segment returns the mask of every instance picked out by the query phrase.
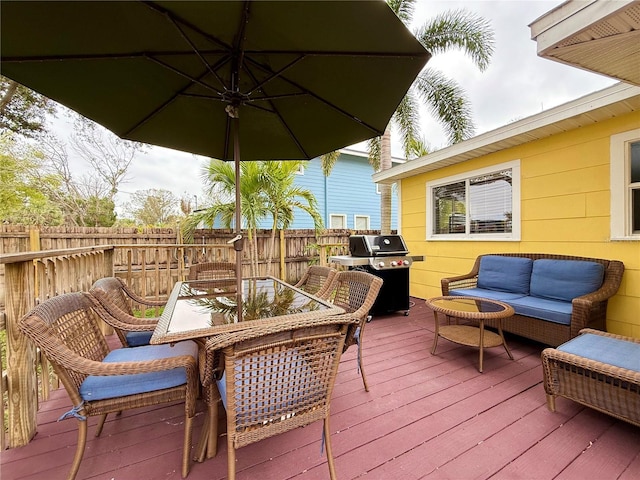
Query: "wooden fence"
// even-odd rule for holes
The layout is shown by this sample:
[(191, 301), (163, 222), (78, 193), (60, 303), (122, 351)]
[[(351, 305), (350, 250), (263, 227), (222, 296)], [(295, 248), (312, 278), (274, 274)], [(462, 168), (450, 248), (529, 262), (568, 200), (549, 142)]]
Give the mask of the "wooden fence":
[[(0, 330), (6, 328), (6, 363), (0, 362), (1, 371), (0, 396), (3, 400), (3, 415), (0, 419), (0, 448), (25, 445), (35, 433), (38, 398), (47, 398), (50, 389), (58, 387), (57, 380), (50, 372), (48, 364), (17, 330), (17, 321), (38, 303), (61, 293), (88, 290), (97, 278), (115, 275), (123, 278), (137, 293), (146, 298), (166, 300), (175, 282), (185, 278), (191, 264), (207, 261), (235, 261), (235, 251), (227, 242), (234, 236), (231, 230), (197, 230), (192, 244), (181, 244), (179, 234), (171, 229), (151, 229), (139, 231), (134, 229), (76, 228), (33, 228), (2, 225), (0, 229)], [(289, 282), (296, 282), (311, 263), (326, 263), (329, 256), (348, 253), (348, 237), (352, 232), (341, 230), (326, 231), (317, 237), (313, 230), (288, 230), (275, 237), (274, 249), (270, 231), (259, 231), (257, 237), (258, 275), (271, 274)], [(248, 247), (244, 247), (243, 276), (250, 275)], [(272, 249), (272, 258), (270, 266), (266, 261)], [(36, 371), (43, 372), (39, 379)]]

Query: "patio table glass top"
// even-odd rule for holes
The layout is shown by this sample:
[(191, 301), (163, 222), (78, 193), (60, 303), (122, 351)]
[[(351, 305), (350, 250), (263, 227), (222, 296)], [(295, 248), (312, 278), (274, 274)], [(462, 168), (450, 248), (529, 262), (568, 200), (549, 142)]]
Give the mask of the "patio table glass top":
[(344, 313), (344, 310), (309, 294), (287, 283), (273, 277), (243, 278), (242, 287), (243, 309), (242, 322), (237, 321), (237, 301), (235, 280), (231, 282), (227, 280), (205, 280), (177, 282), (174, 287), (151, 339), (151, 344), (169, 343), (183, 340), (210, 336), (220, 333), (237, 331), (249, 327), (272, 322), (282, 322), (304, 318), (316, 318)]

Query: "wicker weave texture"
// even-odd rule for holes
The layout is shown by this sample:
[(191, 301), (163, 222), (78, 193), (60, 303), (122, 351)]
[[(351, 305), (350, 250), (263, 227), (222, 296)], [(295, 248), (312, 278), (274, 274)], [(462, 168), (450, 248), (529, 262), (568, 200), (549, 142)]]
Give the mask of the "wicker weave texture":
[(157, 307), (164, 306), (166, 302), (147, 300), (139, 296), (129, 289), (122, 279), (114, 277), (106, 277), (98, 280), (94, 283), (89, 292), (110, 315), (102, 316), (110, 326), (114, 328), (123, 346), (128, 346), (125, 333), (135, 331), (153, 331), (158, 323), (158, 317), (146, 318), (135, 317), (133, 311), (133, 306), (138, 305), (149, 307)]
[(236, 267), (235, 263), (227, 262), (206, 262), (202, 263), (196, 264), (190, 266), (188, 276), (188, 280), (211, 280), (232, 279), (235, 283), (236, 275)]
[[(329, 423), (331, 396), (348, 327), (358, 321), (354, 316), (341, 315), (322, 319), (302, 319), (278, 325), (265, 325), (237, 332), (220, 334), (207, 340), (206, 349), (208, 359), (222, 358), (226, 379), (228, 466), (228, 479), (235, 479), (235, 449), (323, 419), (327, 454), (331, 478), (336, 478), (331, 446)], [(207, 368), (203, 382), (206, 388), (213, 389), (215, 372)], [(210, 436), (218, 433), (213, 416)]]
[[(545, 391), (547, 395), (548, 406), (551, 411), (555, 411), (555, 396), (562, 396), (607, 414), (640, 427), (640, 372), (617, 367), (558, 350), (554, 348), (548, 348), (542, 351), (542, 360)], [(636, 343), (640, 349), (640, 339), (631, 338), (590, 329), (585, 329), (580, 333), (591, 333)]]
[[(88, 416), (103, 415), (95, 435), (100, 435), (106, 414), (134, 408), (178, 401), (185, 401), (185, 435), (182, 471), (183, 476), (188, 475), (192, 423), (199, 388), (197, 362), (192, 356), (184, 356), (137, 362), (101, 362), (110, 350), (100, 330), (98, 319), (109, 315), (106, 310), (96, 307), (95, 299), (87, 293), (78, 292), (56, 296), (40, 304), (19, 321), (19, 327), (50, 361), (68, 393), (73, 405), (77, 407), (79, 415)], [(107, 376), (166, 371), (183, 367), (187, 377), (186, 385), (146, 393), (93, 401), (83, 400), (79, 392), (80, 386), (88, 375)], [(78, 445), (68, 479), (75, 478), (83, 456), (86, 441), (87, 421), (78, 421)]]
[[(517, 314), (503, 321), (502, 326), (503, 330), (555, 347), (575, 337), (583, 328), (591, 328), (601, 330), (606, 330), (606, 315), (608, 299), (616, 294), (621, 283), (624, 270), (624, 266), (622, 262), (615, 260), (543, 253), (497, 253), (489, 255), (494, 255), (529, 258), (533, 260), (544, 259), (586, 261), (596, 262), (602, 264), (605, 270), (602, 286), (596, 291), (573, 300), (571, 321), (569, 325), (563, 325)], [(448, 296), (451, 289), (476, 288), (481, 258), (484, 256), (480, 255), (476, 259), (472, 269), (468, 274), (441, 279), (442, 296)], [(493, 327), (497, 326), (494, 321), (490, 320), (485, 323)]]
[(337, 270), (326, 266), (313, 265), (308, 268), (303, 276), (298, 283), (294, 286), (303, 290), (308, 293), (321, 297), (322, 297), (332, 284), (334, 278), (337, 273)]

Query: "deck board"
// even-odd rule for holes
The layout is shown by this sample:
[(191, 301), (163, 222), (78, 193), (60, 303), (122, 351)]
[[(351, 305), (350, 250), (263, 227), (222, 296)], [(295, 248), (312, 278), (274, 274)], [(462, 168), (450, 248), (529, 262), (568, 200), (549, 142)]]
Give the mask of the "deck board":
[[(409, 479), (555, 479), (589, 478), (630, 480), (640, 478), (640, 429), (565, 399), (557, 398), (557, 412), (551, 414), (546, 407), (540, 360), (542, 345), (516, 337), (507, 336), (515, 360), (510, 360), (501, 346), (485, 350), (484, 374), (477, 372), (478, 351), (440, 339), (435, 356), (430, 353), (433, 337), (433, 317), (422, 300), (416, 299), (409, 316), (399, 314), (378, 317), (366, 326), (364, 341), (364, 361), (371, 392), (365, 392), (358, 372), (355, 346), (343, 355), (332, 401), (332, 441), (339, 479)], [(124, 412), (121, 416), (110, 416), (99, 439), (93, 436), (96, 419), (91, 417), (87, 450), (77, 479), (180, 479), (184, 406), (177, 404)], [(3, 451), (0, 460), (1, 479), (47, 480), (65, 478), (74, 453), (77, 432), (75, 420), (56, 421), (70, 406), (65, 391), (57, 390), (41, 406), (38, 416), (38, 434), (28, 446)], [(321, 450), (321, 422), (242, 448), (237, 453), (238, 479), (280, 480), (287, 479), (310, 480), (329, 478), (326, 460)], [(218, 456), (203, 463), (192, 463), (189, 480), (226, 479), (226, 435), (220, 437)], [(204, 407), (200, 404), (194, 424), (194, 446), (201, 431)]]

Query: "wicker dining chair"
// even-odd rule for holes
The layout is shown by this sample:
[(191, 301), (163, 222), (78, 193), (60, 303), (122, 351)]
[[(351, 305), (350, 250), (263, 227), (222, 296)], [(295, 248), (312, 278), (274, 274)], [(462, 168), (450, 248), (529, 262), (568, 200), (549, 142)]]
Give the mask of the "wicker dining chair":
[(323, 434), (331, 480), (337, 479), (332, 450), (330, 431), (330, 401), (348, 328), (359, 320), (347, 314), (316, 319), (302, 319), (249, 328), (242, 331), (217, 335), (208, 339), (205, 348), (206, 364), (201, 366), (201, 381), (210, 401), (208, 414), (209, 430), (208, 436), (214, 447), (211, 456), (215, 453), (217, 433), (218, 404), (215, 400), (221, 398), (227, 417), (228, 479), (235, 480), (236, 450), (244, 446), (323, 419)]
[(172, 402), (185, 401), (184, 442), (182, 460), (182, 476), (186, 477), (189, 471), (192, 427), (199, 387), (197, 360), (198, 350), (196, 343), (192, 341), (179, 342), (174, 345), (153, 345), (130, 348), (120, 348), (110, 351), (104, 336), (100, 331), (98, 319), (108, 315), (90, 294), (82, 292), (59, 295), (49, 299), (37, 306), (19, 321), (19, 328), (41, 351), (49, 360), (70, 398), (74, 407), (60, 419), (75, 418), (78, 424), (78, 438), (76, 452), (67, 479), (74, 480), (77, 474), (84, 454), (87, 436), (87, 416), (101, 416), (96, 429), (96, 436), (100, 435), (108, 414), (130, 409)]
[(347, 337), (345, 349), (356, 342), (358, 349), (358, 368), (362, 378), (365, 389), (368, 393), (369, 388), (364, 369), (362, 357), (362, 348), (365, 325), (371, 319), (369, 312), (376, 300), (383, 283), (382, 279), (365, 271), (353, 270), (338, 271), (332, 283), (325, 291), (322, 297), (345, 310), (359, 319), (358, 327)]
[(310, 294), (322, 297), (331, 284), (338, 271), (328, 266), (311, 265), (305, 272), (302, 278), (294, 286), (301, 289)]
[(234, 280), (231, 284), (235, 284), (236, 274), (236, 264), (231, 262), (206, 262), (202, 263), (194, 264), (189, 267), (188, 280), (192, 281), (197, 280)]
[(135, 317), (134, 309), (156, 308), (163, 307), (167, 303), (163, 301), (148, 300), (141, 297), (131, 290), (122, 279), (115, 277), (105, 277), (96, 281), (88, 292), (97, 299), (100, 303), (110, 314), (106, 321), (115, 331), (124, 347), (147, 345), (158, 322), (158, 317)]

